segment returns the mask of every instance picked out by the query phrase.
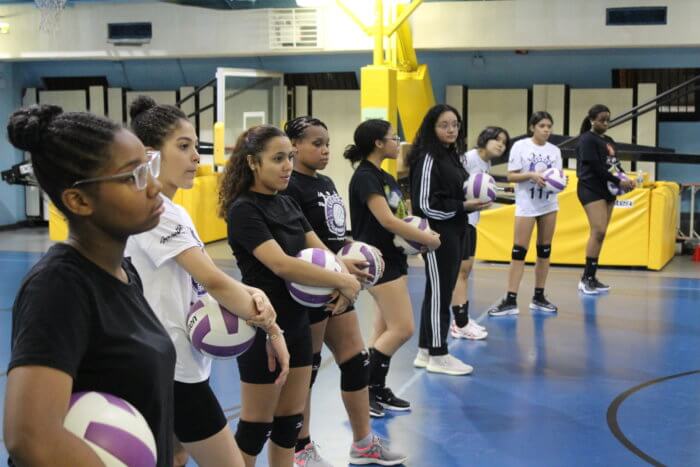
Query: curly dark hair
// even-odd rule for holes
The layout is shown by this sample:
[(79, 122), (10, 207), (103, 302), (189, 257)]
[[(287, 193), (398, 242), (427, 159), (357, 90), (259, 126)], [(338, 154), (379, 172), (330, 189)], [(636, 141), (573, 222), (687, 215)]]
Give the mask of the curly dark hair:
[(228, 209), (238, 196), (250, 189), (254, 182), (254, 175), (248, 163), (247, 156), (250, 156), (259, 163), (261, 154), (270, 140), (276, 137), (286, 137), (285, 133), (278, 128), (271, 125), (259, 125), (244, 131), (238, 138), (232, 154), (226, 164), (225, 171), (219, 189), (219, 215), (225, 219)]
[(406, 166), (412, 166), (423, 154), (430, 153), (436, 154), (445, 151), (444, 145), (438, 139), (435, 129), (436, 124), (440, 116), (446, 112), (451, 112), (455, 114), (460, 125), (458, 136), (456, 142), (446, 149), (461, 154), (465, 152), (465, 131), (460, 114), (454, 107), (446, 104), (438, 104), (429, 109), (425, 116), (414, 139), (412, 147), (406, 158)]

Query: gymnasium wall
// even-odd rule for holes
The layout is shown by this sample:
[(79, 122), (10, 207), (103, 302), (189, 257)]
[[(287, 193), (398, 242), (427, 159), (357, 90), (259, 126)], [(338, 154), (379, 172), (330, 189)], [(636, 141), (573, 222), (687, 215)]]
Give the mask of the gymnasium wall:
[[(690, 48), (667, 48), (531, 51), (526, 56), (504, 51), (481, 52), (482, 59), (474, 60), (473, 52), (419, 52), (419, 61), (429, 64), (436, 100), (443, 101), (447, 84), (459, 84), (473, 89), (500, 88), (531, 88), (535, 84), (567, 83), (571, 88), (606, 88), (612, 86), (612, 68), (673, 67), (700, 67), (700, 48)], [(13, 64), (0, 62), (0, 74), (5, 77), (5, 87), (0, 89), (0, 122), (4, 122), (11, 109), (16, 107), (24, 87), (42, 87), (41, 77), (46, 76), (106, 76), (110, 86), (146, 90), (177, 89), (181, 87), (199, 85), (212, 79), (217, 66), (265, 69), (287, 73), (349, 71), (359, 72), (360, 68), (371, 61), (370, 52), (327, 55), (269, 56), (264, 57), (137, 60), (114, 61), (96, 60), (17, 62)], [(661, 123), (659, 130), (659, 144), (683, 152), (700, 153), (700, 122), (686, 123)], [(0, 225), (13, 223), (24, 218), (23, 190), (0, 183), (0, 193), (19, 193), (8, 198), (3, 195), (0, 204)], [(680, 181), (700, 181), (700, 165), (680, 166), (673, 164), (659, 164), (657, 178)], [(6, 169), (21, 157), (9, 149), (3, 136), (0, 142), (0, 169)], [(572, 121), (570, 125), (577, 126), (581, 121)], [(4, 134), (4, 123), (0, 130)]]

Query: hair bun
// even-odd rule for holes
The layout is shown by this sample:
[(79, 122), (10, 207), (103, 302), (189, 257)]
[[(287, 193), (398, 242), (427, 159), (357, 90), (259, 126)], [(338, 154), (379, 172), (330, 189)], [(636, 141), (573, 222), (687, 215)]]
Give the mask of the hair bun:
[(29, 151), (33, 153), (40, 149), (46, 140), (46, 132), (51, 122), (59, 115), (63, 113), (63, 108), (53, 105), (35, 105), (16, 110), (10, 117), (7, 126), (8, 137), (12, 145), (21, 150)]
[(139, 95), (130, 105), (129, 110), (129, 114), (131, 119), (133, 120), (139, 115), (151, 109), (156, 107), (158, 105), (154, 99), (148, 96), (144, 95)]

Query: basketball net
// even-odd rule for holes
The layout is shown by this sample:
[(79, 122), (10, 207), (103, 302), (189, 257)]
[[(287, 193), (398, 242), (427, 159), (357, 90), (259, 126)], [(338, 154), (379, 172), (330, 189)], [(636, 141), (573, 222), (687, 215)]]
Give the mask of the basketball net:
[(39, 28), (42, 32), (53, 34), (57, 31), (61, 14), (68, 0), (33, 0), (41, 12), (41, 16)]

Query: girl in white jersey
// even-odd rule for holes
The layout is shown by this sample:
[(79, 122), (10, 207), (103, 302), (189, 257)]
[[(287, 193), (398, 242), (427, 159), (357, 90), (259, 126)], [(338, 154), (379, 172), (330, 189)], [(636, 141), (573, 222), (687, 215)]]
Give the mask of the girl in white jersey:
[(529, 309), (550, 313), (557, 313), (557, 307), (546, 299), (544, 289), (549, 267), (549, 259), (551, 251), (551, 242), (555, 228), (558, 205), (556, 194), (547, 190), (542, 174), (548, 168), (563, 168), (560, 149), (547, 141), (551, 133), (553, 120), (549, 112), (539, 111), (532, 114), (529, 121), (529, 131), (531, 137), (517, 141), (510, 150), (508, 166), (508, 181), (517, 183), (515, 190), (515, 216), (514, 243), (509, 273), (507, 294), (501, 301), (488, 310), (489, 316), (501, 316), (519, 313), (516, 300), (519, 286), (523, 273), (525, 259), (533, 228), (537, 223), (537, 258), (535, 266), (535, 290)]
[[(161, 153), (162, 163), (159, 179), (163, 186), (162, 195), (164, 210), (159, 223), (154, 229), (130, 238), (126, 250), (142, 279), (147, 300), (166, 329), (175, 345), (177, 356), (174, 395), (174, 430), (177, 438), (200, 466), (243, 466), (243, 459), (223, 412), (208, 383), (211, 367), (211, 359), (198, 352), (189, 342), (185, 323), (191, 304), (197, 296), (208, 292), (225, 307), (234, 313), (261, 326), (270, 334), (278, 337), (269, 341), (276, 347), (272, 350), (283, 369), (279, 382), (283, 384), (288, 368), (289, 357), (285, 342), (275, 321), (276, 314), (266, 295), (260, 290), (246, 286), (234, 280), (216, 266), (206, 252), (188, 213), (171, 201), (177, 190), (191, 188), (199, 160), (196, 135), (193, 127), (181, 110), (173, 106), (157, 105), (150, 97), (140, 96), (132, 104), (130, 110), (132, 130), (146, 146)], [(177, 459), (176, 465), (184, 464), (183, 459)]]
[[(488, 335), (484, 327), (470, 319), (469, 312), (468, 287), (468, 278), (472, 268), (474, 255), (476, 250), (477, 236), (476, 226), (480, 217), (480, 211), (468, 213), (467, 236), (467, 244), (465, 248), (456, 284), (453, 292), (451, 306), (454, 317), (449, 331), (453, 337), (474, 340), (485, 339)], [(476, 147), (466, 152), (462, 157), (462, 164), (470, 177), (480, 173), (489, 173), (492, 160), (502, 156), (509, 144), (509, 133), (501, 127), (488, 126), (478, 135)]]

